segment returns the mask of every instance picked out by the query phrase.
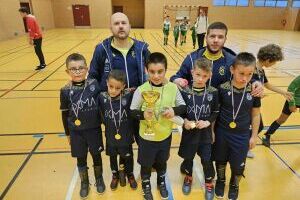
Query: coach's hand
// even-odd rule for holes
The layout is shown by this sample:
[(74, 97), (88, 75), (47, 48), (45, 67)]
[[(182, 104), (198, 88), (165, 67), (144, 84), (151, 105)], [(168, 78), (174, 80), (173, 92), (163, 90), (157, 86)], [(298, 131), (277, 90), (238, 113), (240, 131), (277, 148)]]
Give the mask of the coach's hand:
[(254, 137), (252, 136), (249, 141), (249, 149), (251, 149), (255, 148), (256, 144), (256, 137)]
[(173, 81), (178, 87), (183, 88), (187, 86), (188, 85), (188, 81), (186, 79), (180, 78), (178, 78)]

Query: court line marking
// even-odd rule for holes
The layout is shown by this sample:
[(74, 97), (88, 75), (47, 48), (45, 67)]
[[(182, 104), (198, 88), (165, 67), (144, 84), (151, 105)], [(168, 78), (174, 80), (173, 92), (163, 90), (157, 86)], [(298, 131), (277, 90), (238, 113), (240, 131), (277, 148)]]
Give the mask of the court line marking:
[[(277, 153), (276, 152), (272, 147), (269, 147), (269, 148), (274, 154), (287, 168), (291, 170), (293, 174), (297, 176), (297, 178), (299, 178), (300, 180), (300, 174), (298, 174), (298, 172), (293, 169), (281, 156)], [(262, 140), (260, 136), (259, 138)]]
[(171, 184), (171, 180), (170, 182), (169, 178), (167, 171), (166, 174), (165, 179), (168, 192), (169, 193), (168, 200), (175, 200), (174, 196), (173, 195)]
[(8, 192), (20, 174), (32, 156), (34, 152), (38, 147), (42, 141), (43, 139), (44, 138), (40, 138), (34, 147), (23, 162), (22, 164), (14, 176), (6, 187), (2, 194), (1, 193), (0, 199), (4, 199), (5, 196)]
[(204, 175), (203, 168), (201, 170), (199, 166), (203, 166), (202, 165), (199, 161), (198, 163), (197, 160), (194, 160), (194, 170), (199, 181), (200, 185), (200, 186), (203, 190), (205, 185)]
[[(1, 98), (9, 93), (14, 90), (14, 89), (22, 84), (35, 75), (41, 71), (37, 71), (35, 72), (16, 85), (8, 90), (2, 94), (0, 95), (0, 99)], [(83, 40), (77, 44), (64, 53), (53, 60), (47, 64), (49, 66), (50, 65), (59, 59), (67, 53), (69, 52), (80, 45), (84, 42), (86, 41), (84, 40)]]
[(72, 178), (70, 183), (68, 189), (65, 199), (66, 200), (71, 200), (72, 198), (73, 192), (74, 194), (74, 188), (75, 190), (77, 180), (79, 175), (77, 168), (76, 166), (74, 169)]

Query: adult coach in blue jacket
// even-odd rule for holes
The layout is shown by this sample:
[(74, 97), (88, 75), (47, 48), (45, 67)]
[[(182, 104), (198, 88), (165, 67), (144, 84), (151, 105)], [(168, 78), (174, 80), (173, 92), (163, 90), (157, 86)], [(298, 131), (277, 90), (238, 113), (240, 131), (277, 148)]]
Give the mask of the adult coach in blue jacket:
[[(127, 88), (136, 88), (141, 85), (146, 81), (145, 65), (147, 58), (150, 53), (148, 49), (148, 44), (134, 39), (129, 37), (130, 28), (129, 18), (124, 14), (119, 12), (115, 13), (111, 16), (111, 23), (110, 27), (112, 34), (112, 36), (106, 39), (101, 43), (96, 46), (91, 63), (88, 77), (92, 78), (97, 80), (100, 86), (100, 91), (107, 91), (107, 85), (106, 81), (108, 77), (109, 72), (113, 69), (117, 69), (125, 71), (127, 78)], [(125, 160), (120, 157), (119, 163), (120, 167), (119, 176), (121, 185), (125, 185), (126, 183), (125, 175), (123, 167), (124, 167)], [(139, 123), (137, 120), (136, 125), (135, 123), (137, 132), (133, 133), (135, 137), (136, 142), (138, 143), (138, 137)]]
[(113, 69), (119, 69), (125, 71), (127, 78), (127, 87), (130, 88), (134, 87), (135, 88), (143, 84), (146, 80), (146, 75), (144, 66), (146, 59), (150, 53), (148, 49), (148, 44), (131, 38), (129, 36), (130, 29), (130, 25), (128, 17), (125, 14), (117, 12), (111, 16), (111, 24), (110, 28), (112, 33), (112, 36), (106, 39), (101, 43), (96, 46), (90, 66), (89, 74), (89, 78), (93, 78), (97, 80), (100, 85), (100, 91), (107, 91), (106, 79), (107, 79), (109, 72)]

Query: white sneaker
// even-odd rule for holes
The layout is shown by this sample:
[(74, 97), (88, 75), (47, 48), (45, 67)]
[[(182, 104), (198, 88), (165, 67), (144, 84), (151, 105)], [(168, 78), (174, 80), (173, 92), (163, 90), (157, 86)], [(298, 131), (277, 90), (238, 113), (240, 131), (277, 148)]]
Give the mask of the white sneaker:
[(253, 152), (249, 150), (247, 154), (247, 158), (254, 158), (255, 156)]

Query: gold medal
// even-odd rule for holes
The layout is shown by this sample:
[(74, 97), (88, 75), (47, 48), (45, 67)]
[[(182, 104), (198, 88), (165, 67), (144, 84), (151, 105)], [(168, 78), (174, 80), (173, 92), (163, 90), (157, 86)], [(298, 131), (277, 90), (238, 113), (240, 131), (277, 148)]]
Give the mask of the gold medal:
[(121, 139), (121, 135), (118, 133), (115, 134), (115, 139), (118, 140), (120, 140)]
[(75, 123), (76, 126), (80, 126), (81, 125), (81, 121), (78, 119), (76, 119), (74, 123)]
[(229, 123), (229, 127), (233, 129), (236, 128), (237, 124), (233, 121)]
[(191, 125), (191, 129), (194, 129), (196, 127), (196, 123), (195, 122), (191, 122), (190, 127)]

